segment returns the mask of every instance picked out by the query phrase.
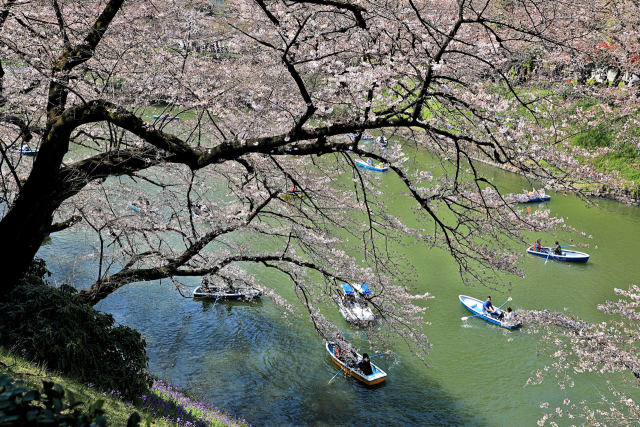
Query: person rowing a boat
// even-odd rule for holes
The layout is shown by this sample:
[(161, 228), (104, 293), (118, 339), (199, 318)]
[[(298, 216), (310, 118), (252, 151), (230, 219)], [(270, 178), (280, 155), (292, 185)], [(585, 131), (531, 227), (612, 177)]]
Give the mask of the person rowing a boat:
[(553, 253), (557, 255), (562, 255), (562, 250), (561, 246), (560, 246), (558, 241), (556, 241), (555, 244), (556, 245), (554, 249), (553, 248)]
[(483, 304), (483, 311), (496, 318), (500, 321), (503, 317), (505, 315), (493, 306), (491, 300), (491, 296), (488, 296), (486, 301)]
[(362, 359), (358, 364), (358, 368), (362, 371), (364, 375), (371, 375), (373, 374), (373, 370), (370, 363), (370, 359), (368, 354), (363, 352)]

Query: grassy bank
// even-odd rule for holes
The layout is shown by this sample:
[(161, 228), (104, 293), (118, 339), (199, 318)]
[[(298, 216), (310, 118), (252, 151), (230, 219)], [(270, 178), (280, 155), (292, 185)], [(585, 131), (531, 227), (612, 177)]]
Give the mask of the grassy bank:
[[(635, 88), (622, 87), (612, 87), (604, 89), (599, 97), (595, 90), (589, 94), (583, 87), (575, 83), (559, 82), (534, 82), (517, 88), (518, 97), (527, 102), (538, 101), (525, 107), (520, 105), (510, 113), (509, 119), (513, 122), (523, 118), (530, 121), (532, 127), (550, 128), (554, 127), (558, 141), (554, 146), (583, 165), (581, 178), (583, 182), (582, 188), (588, 193), (599, 196), (617, 199), (621, 201), (639, 203), (640, 196), (640, 112), (630, 106), (635, 96)], [(513, 94), (503, 86), (487, 84), (488, 91), (497, 93), (506, 98), (513, 98)]]
[(141, 397), (140, 402), (134, 404), (121, 400), (117, 391), (106, 392), (97, 390), (93, 387), (68, 379), (37, 364), (32, 363), (21, 357), (0, 347), (0, 373), (21, 381), (30, 388), (38, 389), (42, 388), (42, 381), (50, 381), (60, 385), (73, 394), (76, 400), (83, 402), (84, 407), (88, 407), (100, 399), (104, 402), (102, 408), (109, 424), (114, 426), (127, 425), (127, 421), (133, 412), (138, 412), (142, 420), (141, 425), (158, 426), (238, 426), (247, 425), (242, 421), (234, 420), (210, 405), (193, 398), (176, 388), (156, 380), (149, 394)]

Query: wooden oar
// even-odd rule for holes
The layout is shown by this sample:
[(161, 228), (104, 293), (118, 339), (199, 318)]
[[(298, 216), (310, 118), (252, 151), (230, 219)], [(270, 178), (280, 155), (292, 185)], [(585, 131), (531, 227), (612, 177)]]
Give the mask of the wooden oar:
[[(483, 315), (483, 313), (479, 313), (472, 316), (469, 316), (461, 317), (461, 320), (468, 320), (468, 319), (482, 315)], [(508, 302), (512, 300), (512, 297), (510, 297), (499, 307), (497, 308), (499, 309), (505, 305)]]

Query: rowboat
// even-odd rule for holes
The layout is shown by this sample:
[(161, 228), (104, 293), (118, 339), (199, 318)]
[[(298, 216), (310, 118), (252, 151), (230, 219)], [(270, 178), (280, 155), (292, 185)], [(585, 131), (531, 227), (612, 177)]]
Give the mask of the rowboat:
[(530, 247), (527, 249), (527, 253), (537, 256), (550, 259), (552, 260), (570, 262), (577, 262), (586, 263), (591, 255), (582, 252), (563, 249), (561, 254), (557, 254), (553, 253), (552, 249), (548, 247), (542, 247), (540, 251), (537, 251)]
[(342, 282), (341, 288), (343, 292), (343, 298), (339, 301), (340, 313), (347, 322), (359, 325), (366, 325), (373, 322), (375, 319), (374, 315), (366, 300), (363, 296), (371, 293), (367, 284), (357, 285), (350, 285)]
[[(374, 138), (371, 136), (367, 134), (363, 134), (360, 139), (362, 141), (372, 141)], [(348, 133), (347, 135), (350, 139), (355, 140), (357, 136), (356, 134), (352, 133)]]
[(140, 207), (136, 205), (138, 204), (136, 202), (132, 202), (128, 204), (128, 207), (132, 210), (139, 213), (140, 211)]
[(506, 200), (512, 203), (523, 203), (521, 204), (530, 203), (537, 203), (549, 201), (551, 198), (550, 196), (545, 194), (544, 190), (537, 190), (516, 194), (510, 194), (505, 196)]
[(153, 119), (157, 120), (170, 121), (179, 120), (179, 117), (177, 116), (160, 115), (153, 115)]
[(283, 193), (278, 196), (280, 199), (288, 201), (307, 197), (307, 193), (305, 191), (301, 190), (293, 190), (295, 191), (291, 191), (285, 192)]
[[(472, 313), (477, 317), (481, 318), (489, 322), (497, 325), (504, 328), (509, 329), (515, 329), (523, 325), (520, 321), (516, 322), (507, 320), (500, 321), (495, 317), (488, 313), (483, 310), (483, 301), (479, 300), (475, 298), (463, 295), (459, 295), (460, 302), (466, 309)], [(498, 316), (502, 311), (498, 309)]]
[(375, 171), (384, 172), (388, 170), (388, 167), (381, 163), (374, 164), (370, 164), (362, 160), (356, 160), (355, 162), (356, 166)]
[(544, 196), (532, 197), (525, 201), (520, 203), (533, 203), (549, 201), (551, 197), (546, 195)]
[(357, 360), (354, 360), (355, 364), (345, 367), (345, 363), (334, 355), (334, 343), (326, 343), (326, 349), (334, 363), (355, 378), (366, 385), (374, 385), (385, 381), (387, 374), (377, 366), (371, 362), (371, 366), (373, 373), (370, 375), (366, 375), (360, 371), (357, 364), (362, 360), (362, 356), (356, 352)]
[(217, 299), (224, 300), (249, 300), (258, 298), (262, 296), (262, 292), (260, 290), (252, 288), (244, 288), (224, 289), (213, 287), (204, 288), (199, 286), (193, 290), (193, 297), (196, 298)]
[(18, 148), (13, 148), (12, 151), (18, 152), (26, 156), (35, 156), (37, 155), (39, 150), (37, 149), (32, 149), (28, 147), (30, 146), (24, 145), (22, 147)]

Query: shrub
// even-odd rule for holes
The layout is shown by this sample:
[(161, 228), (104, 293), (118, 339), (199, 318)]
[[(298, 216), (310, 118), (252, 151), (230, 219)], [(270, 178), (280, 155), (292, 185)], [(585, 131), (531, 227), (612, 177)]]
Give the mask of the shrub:
[(125, 397), (132, 400), (146, 393), (149, 389), (151, 382), (146, 370), (148, 360), (145, 349), (145, 341), (137, 331), (123, 325), (115, 325), (112, 315), (101, 313), (86, 304), (79, 303), (75, 298), (76, 290), (66, 285), (56, 288), (47, 285), (43, 279), (46, 269), (41, 261), (36, 263), (20, 284), (0, 301), (0, 345), (20, 351), (23, 356), (85, 383), (92, 383), (104, 391), (117, 390)]
[(613, 139), (611, 132), (605, 125), (600, 125), (575, 135), (571, 138), (572, 142), (576, 145), (587, 148), (594, 147), (609, 147)]
[(638, 151), (637, 147), (633, 144), (629, 142), (622, 142), (616, 145), (615, 150), (616, 154), (620, 157), (629, 158), (633, 158), (638, 157)]
[[(64, 387), (44, 380), (42, 390), (29, 389), (20, 382), (15, 381), (10, 377), (0, 374), (0, 426), (31, 425), (58, 425), (81, 426), (106, 426), (107, 422), (102, 409), (104, 401), (99, 400), (85, 408), (81, 402), (76, 401), (72, 393), (68, 392), (66, 398)], [(130, 416), (127, 426), (137, 426), (141, 417), (135, 412)]]

